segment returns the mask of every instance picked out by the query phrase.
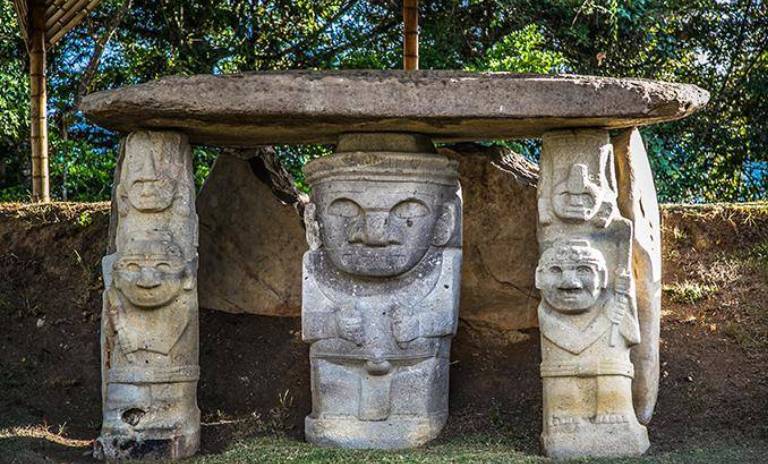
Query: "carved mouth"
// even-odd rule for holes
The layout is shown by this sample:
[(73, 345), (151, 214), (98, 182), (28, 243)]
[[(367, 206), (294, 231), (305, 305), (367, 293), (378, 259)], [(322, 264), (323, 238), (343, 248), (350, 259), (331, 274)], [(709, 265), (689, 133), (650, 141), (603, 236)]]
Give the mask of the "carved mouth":
[(578, 288), (559, 288), (558, 291), (567, 298), (573, 298), (579, 296), (579, 295), (582, 291), (582, 289)]

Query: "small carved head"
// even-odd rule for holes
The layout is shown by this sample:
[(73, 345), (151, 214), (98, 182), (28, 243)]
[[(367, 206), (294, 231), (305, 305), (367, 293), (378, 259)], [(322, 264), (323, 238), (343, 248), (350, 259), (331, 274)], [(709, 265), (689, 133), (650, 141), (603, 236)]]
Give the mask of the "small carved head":
[(126, 249), (120, 252), (113, 265), (113, 279), (115, 287), (134, 305), (140, 308), (151, 309), (164, 306), (170, 303), (180, 294), (182, 289), (189, 290), (194, 288), (193, 271), (185, 260), (181, 248), (167, 237), (159, 240), (132, 240), (126, 245)]
[(555, 186), (553, 197), (553, 208), (556, 215), (564, 220), (585, 221), (591, 220), (597, 213), (602, 205), (603, 192), (599, 185), (590, 180), (588, 168), (585, 164), (574, 164), (571, 168), (567, 178)]
[(587, 240), (565, 240), (557, 242), (542, 253), (536, 272), (536, 287), (541, 290), (543, 298), (556, 310), (565, 313), (581, 313), (594, 306), (601, 292), (607, 285), (607, 274), (605, 258), (599, 250), (592, 247)]
[(311, 225), (311, 217), (307, 222), (308, 231), (316, 229), (320, 240), (310, 240), (310, 244), (319, 241), (336, 268), (350, 274), (373, 277), (385, 277), (399, 275), (411, 269), (422, 260), (432, 246), (444, 246), (457, 235), (456, 231), (460, 213), (457, 172), (454, 162), (435, 154), (389, 154), (385, 156), (358, 153), (356, 158), (343, 154), (324, 159), (308, 169), (308, 178), (313, 188), (314, 212), (318, 227)]
[(177, 149), (165, 146), (170, 142), (161, 143), (153, 139), (152, 134), (139, 133), (131, 135), (128, 142), (130, 149), (126, 149), (126, 156), (122, 169), (122, 178), (118, 186), (119, 196), (124, 202), (128, 201), (136, 210), (144, 212), (156, 212), (163, 211), (170, 207), (176, 195), (178, 186), (178, 178), (181, 174), (181, 168), (170, 154)]

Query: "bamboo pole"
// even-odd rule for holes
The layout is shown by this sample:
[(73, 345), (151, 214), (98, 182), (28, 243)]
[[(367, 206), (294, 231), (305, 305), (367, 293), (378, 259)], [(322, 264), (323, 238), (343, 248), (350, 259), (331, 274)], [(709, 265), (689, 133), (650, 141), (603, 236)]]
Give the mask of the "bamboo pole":
[(32, 202), (50, 202), (50, 187), (49, 183), (47, 117), (46, 68), (45, 10), (44, 0), (32, 0), (30, 15), (30, 31), (29, 35), (30, 45), (30, 72), (31, 126), (32, 172)]
[(404, 70), (418, 70), (419, 66), (419, 39), (418, 16), (418, 0), (404, 0), (403, 7), (404, 33)]

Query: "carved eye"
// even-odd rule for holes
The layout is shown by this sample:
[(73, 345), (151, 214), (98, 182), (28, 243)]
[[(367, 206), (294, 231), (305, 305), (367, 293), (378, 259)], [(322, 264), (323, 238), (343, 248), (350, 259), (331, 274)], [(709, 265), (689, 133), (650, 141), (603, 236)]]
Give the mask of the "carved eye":
[(330, 215), (338, 216), (346, 218), (352, 218), (356, 217), (360, 215), (361, 209), (354, 201), (347, 199), (336, 199), (327, 209), (327, 213)]
[(130, 262), (132, 263), (129, 263), (125, 264), (125, 269), (130, 272), (139, 272), (141, 271), (141, 267), (136, 263)]
[(563, 271), (561, 267), (557, 266), (551, 266), (549, 269), (550, 272), (554, 274), (558, 275), (562, 274)]
[(155, 266), (158, 271), (165, 273), (169, 273), (171, 270), (171, 266), (167, 263), (159, 263)]
[(425, 216), (429, 214), (429, 210), (425, 204), (415, 200), (406, 200), (395, 206), (392, 210), (392, 214), (399, 218), (404, 220), (413, 219)]
[(581, 265), (583, 266), (578, 266), (577, 269), (578, 274), (583, 275), (587, 275), (592, 273), (592, 269), (588, 266), (585, 266)]

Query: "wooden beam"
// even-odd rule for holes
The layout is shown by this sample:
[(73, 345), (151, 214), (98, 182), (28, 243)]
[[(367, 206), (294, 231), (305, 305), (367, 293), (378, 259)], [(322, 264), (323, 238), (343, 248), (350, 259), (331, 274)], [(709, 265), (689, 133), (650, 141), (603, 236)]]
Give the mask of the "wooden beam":
[(49, 164), (48, 155), (46, 70), (45, 4), (43, 0), (34, 0), (30, 2), (29, 41), (30, 65), (31, 133), (32, 163), (32, 202), (50, 202)]
[(418, 0), (404, 0), (403, 7), (404, 33), (404, 70), (417, 70), (419, 67), (419, 46), (418, 5)]
[(25, 41), (28, 45), (29, 38), (28, 37), (28, 25), (29, 19), (27, 7), (27, 0), (14, 0), (14, 6), (17, 16), (17, 21)]
[(101, 0), (91, 0), (84, 6), (80, 6), (80, 10), (74, 15), (69, 14), (61, 20), (67, 22), (56, 24), (49, 29), (47, 33), (48, 41), (49, 46), (53, 46), (68, 32), (82, 22), (85, 17), (98, 6)]

